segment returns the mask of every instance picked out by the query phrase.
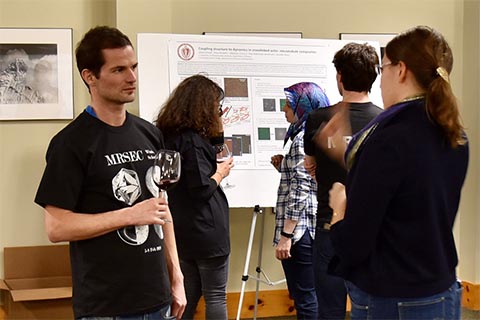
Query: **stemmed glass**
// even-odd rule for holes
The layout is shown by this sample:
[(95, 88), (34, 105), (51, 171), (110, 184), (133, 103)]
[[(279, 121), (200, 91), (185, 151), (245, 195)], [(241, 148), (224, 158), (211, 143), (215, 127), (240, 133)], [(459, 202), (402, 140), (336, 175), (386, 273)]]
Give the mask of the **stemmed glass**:
[[(221, 163), (231, 158), (232, 157), (232, 153), (229, 148), (227, 144), (224, 143), (224, 144), (216, 146), (216, 159), (217, 163)], [(227, 176), (224, 180), (225, 180), (225, 184), (223, 186), (224, 189), (226, 189), (234, 187), (235, 185), (229, 183), (229, 180)]]
[[(152, 179), (159, 189), (158, 196), (163, 198), (167, 189), (179, 180), (181, 169), (180, 155), (178, 152), (170, 150), (161, 150), (155, 154), (152, 175)], [(130, 244), (138, 245), (144, 242), (148, 236), (148, 232), (149, 228), (148, 225), (139, 225), (135, 226), (129, 226), (117, 231), (122, 240)], [(163, 239), (163, 232), (161, 226), (156, 225), (154, 227), (159, 237)], [(172, 221), (166, 219), (162, 219), (167, 223)]]
[(153, 173), (152, 175), (154, 183), (156, 184), (159, 189), (159, 197), (164, 197), (164, 193), (175, 183), (180, 179), (181, 169), (181, 157), (179, 152), (171, 150), (161, 150), (156, 153), (154, 160)]

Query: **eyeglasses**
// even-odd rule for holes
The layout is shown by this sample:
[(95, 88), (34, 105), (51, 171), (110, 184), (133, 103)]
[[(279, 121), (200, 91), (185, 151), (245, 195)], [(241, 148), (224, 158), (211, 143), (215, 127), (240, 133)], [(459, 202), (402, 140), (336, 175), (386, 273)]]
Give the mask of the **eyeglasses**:
[(380, 65), (375, 65), (376, 70), (377, 74), (379, 74), (380, 75), (383, 71), (384, 68), (390, 65), (394, 65), (393, 64), (392, 62), (387, 62), (387, 63)]
[(220, 118), (223, 114), (224, 113), (223, 108), (223, 100), (219, 102), (219, 108), (218, 110)]

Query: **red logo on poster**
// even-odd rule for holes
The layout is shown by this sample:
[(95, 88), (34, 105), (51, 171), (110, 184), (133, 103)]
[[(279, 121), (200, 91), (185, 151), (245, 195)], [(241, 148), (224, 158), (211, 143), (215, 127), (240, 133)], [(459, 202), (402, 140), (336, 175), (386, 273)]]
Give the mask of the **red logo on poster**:
[(177, 52), (178, 56), (183, 60), (191, 60), (194, 56), (195, 52), (193, 47), (189, 44), (185, 43), (183, 44), (182, 44), (178, 47)]

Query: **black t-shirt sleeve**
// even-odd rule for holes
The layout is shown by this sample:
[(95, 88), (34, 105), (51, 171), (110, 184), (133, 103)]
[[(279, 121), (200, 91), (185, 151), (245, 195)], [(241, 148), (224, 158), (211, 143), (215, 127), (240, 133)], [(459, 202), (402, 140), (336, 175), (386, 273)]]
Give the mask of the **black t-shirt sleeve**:
[(84, 176), (83, 172), (84, 170), (78, 156), (71, 147), (64, 139), (54, 139), (50, 144), (46, 156), (46, 167), (35, 198), (35, 202), (41, 206), (52, 205), (61, 208), (73, 211), (76, 205), (77, 200), (81, 191)]

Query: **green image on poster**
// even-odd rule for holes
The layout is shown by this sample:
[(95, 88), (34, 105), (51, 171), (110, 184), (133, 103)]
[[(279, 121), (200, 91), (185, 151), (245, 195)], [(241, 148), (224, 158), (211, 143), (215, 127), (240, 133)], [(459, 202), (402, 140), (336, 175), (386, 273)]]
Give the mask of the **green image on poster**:
[(262, 127), (258, 128), (258, 134), (259, 140), (270, 140), (270, 128), (260, 128)]

